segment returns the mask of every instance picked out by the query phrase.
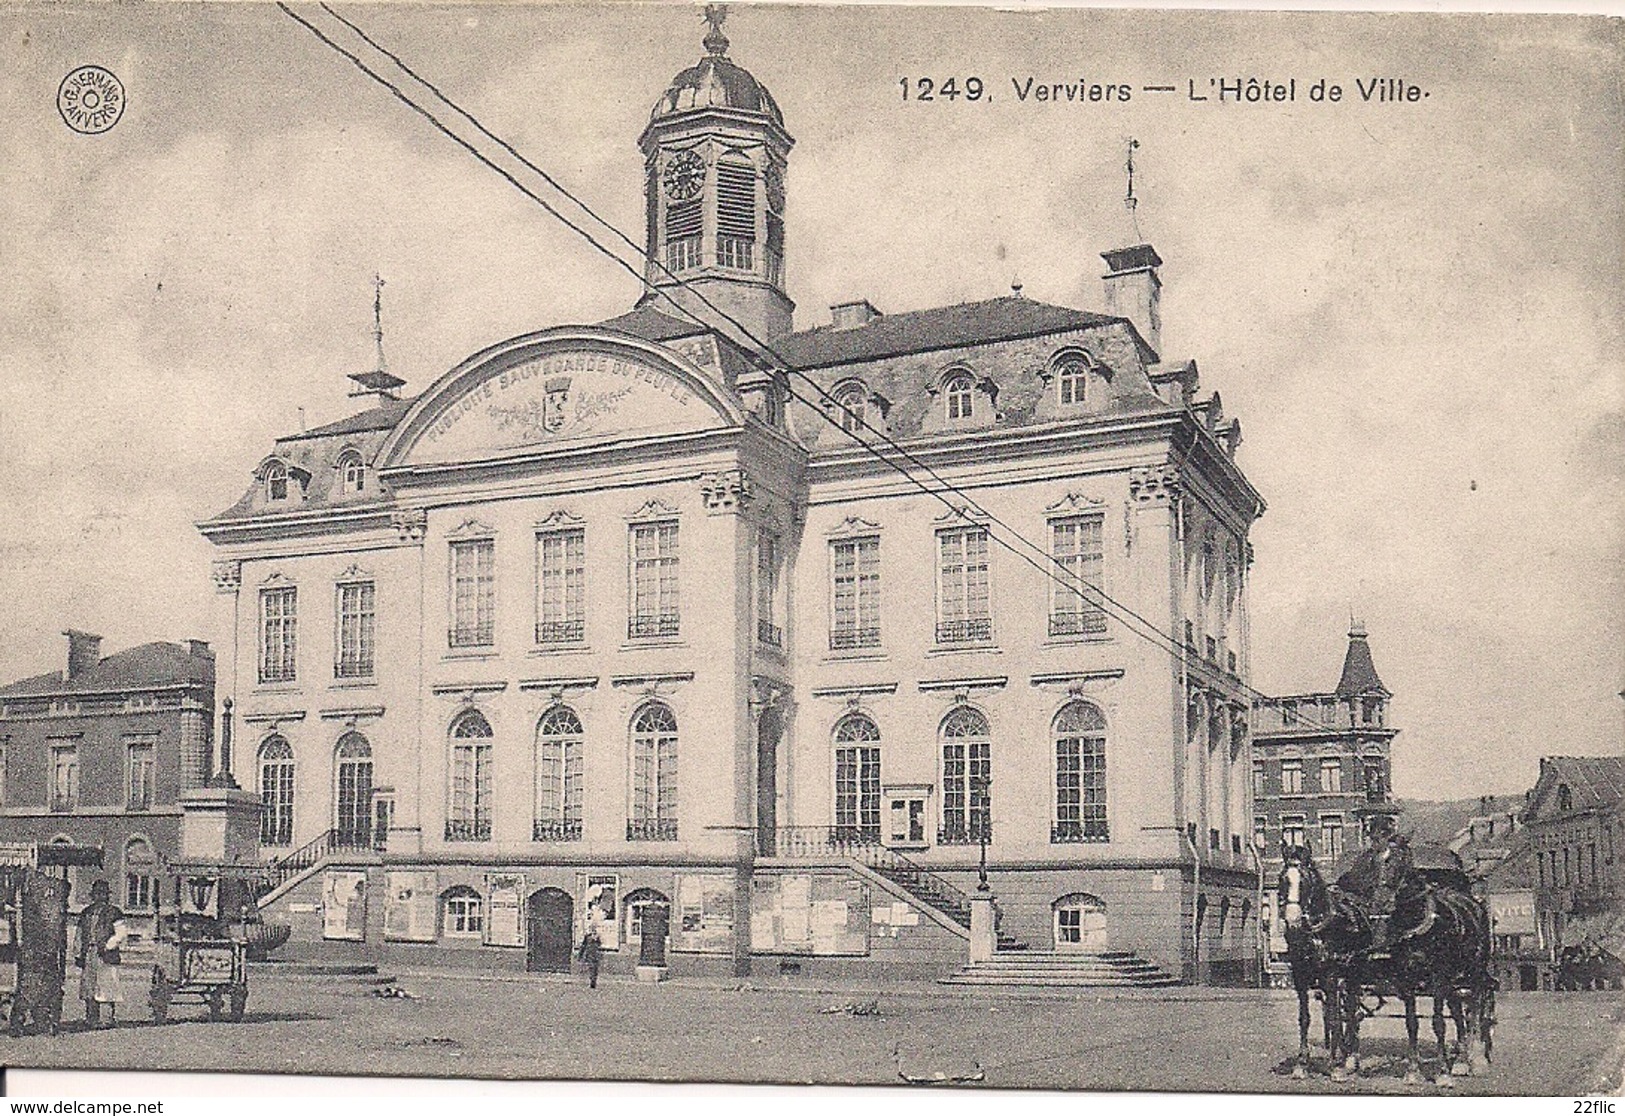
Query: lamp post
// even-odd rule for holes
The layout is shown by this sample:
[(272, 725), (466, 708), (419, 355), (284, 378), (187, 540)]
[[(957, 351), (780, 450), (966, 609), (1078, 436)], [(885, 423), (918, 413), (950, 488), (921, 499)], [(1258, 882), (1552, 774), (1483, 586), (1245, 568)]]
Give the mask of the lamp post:
[[(971, 816), (979, 846), (978, 891), (986, 893), (990, 890), (987, 873), (987, 856), (988, 832), (990, 817), (990, 795), (991, 776), (984, 775), (971, 778), (972, 791), (978, 796), (971, 801)], [(977, 808), (978, 797), (982, 808)]]

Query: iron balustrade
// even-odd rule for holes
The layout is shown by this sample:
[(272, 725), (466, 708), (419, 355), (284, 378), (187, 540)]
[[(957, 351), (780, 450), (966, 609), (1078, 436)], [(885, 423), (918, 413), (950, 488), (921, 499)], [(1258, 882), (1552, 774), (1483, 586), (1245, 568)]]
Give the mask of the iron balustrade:
[(671, 637), (679, 635), (680, 623), (678, 613), (630, 617), (628, 623), (628, 637), (634, 639)]
[(775, 850), (762, 853), (788, 859), (837, 857), (853, 861), (889, 880), (967, 929), (970, 924), (970, 896), (906, 856), (882, 845), (878, 828), (862, 826), (791, 826), (757, 831), (759, 848)]
[(962, 822), (945, 823), (938, 828), (937, 845), (953, 846), (976, 845), (985, 840), (991, 843), (993, 839), (993, 828), (990, 820), (982, 819), (973, 815), (968, 823)]
[(626, 827), (626, 840), (631, 841), (676, 841), (678, 837), (678, 823), (676, 819), (628, 819)]
[(844, 650), (880, 646), (880, 632), (878, 627), (866, 627), (864, 628), (847, 628), (835, 629), (830, 632), (829, 645), (831, 650)]
[(1104, 821), (1087, 822), (1081, 821), (1062, 821), (1052, 822), (1050, 840), (1052, 844), (1089, 843), (1103, 843), (1109, 840), (1107, 825)]
[(544, 645), (579, 642), (584, 639), (585, 629), (584, 619), (579, 618), (566, 620), (537, 622), (535, 629), (535, 642), (539, 645)]
[(488, 647), (494, 645), (494, 621), (484, 621), (468, 625), (454, 626), (448, 629), (448, 645), (453, 648)]
[(336, 852), (377, 851), (369, 827), (341, 830), (329, 829), (320, 833), (305, 844), (266, 865), (267, 876), (264, 894), (279, 887), (288, 880), (310, 868), (324, 858)]
[(1106, 617), (1104, 611), (1093, 609), (1087, 609), (1083, 611), (1056, 614), (1052, 614), (1049, 621), (1049, 636), (1097, 635), (1106, 633)]
[(582, 839), (583, 827), (581, 819), (553, 820), (538, 820), (533, 821), (533, 833), (532, 840), (536, 842), (549, 842), (578, 841)]
[(936, 626), (936, 643), (943, 644), (988, 641), (992, 637), (991, 617), (979, 617), (938, 622)]
[(463, 818), (461, 819), (447, 819), (445, 826), (445, 841), (487, 841), (491, 839), (492, 825), (490, 818)]
[(764, 645), (779, 649), (783, 646), (783, 629), (767, 620), (759, 619), (757, 626), (758, 641)]
[(338, 679), (362, 679), (374, 677), (374, 660), (370, 655), (366, 656), (346, 655), (335, 662), (334, 667), (334, 677)]

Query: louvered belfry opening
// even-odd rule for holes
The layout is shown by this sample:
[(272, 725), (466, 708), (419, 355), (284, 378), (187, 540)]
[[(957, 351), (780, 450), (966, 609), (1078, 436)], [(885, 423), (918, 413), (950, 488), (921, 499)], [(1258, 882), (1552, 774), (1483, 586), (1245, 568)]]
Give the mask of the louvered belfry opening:
[(753, 270), (756, 233), (756, 173), (753, 164), (739, 159), (725, 159), (717, 164), (716, 171), (717, 223), (717, 264), (722, 267), (739, 270)]

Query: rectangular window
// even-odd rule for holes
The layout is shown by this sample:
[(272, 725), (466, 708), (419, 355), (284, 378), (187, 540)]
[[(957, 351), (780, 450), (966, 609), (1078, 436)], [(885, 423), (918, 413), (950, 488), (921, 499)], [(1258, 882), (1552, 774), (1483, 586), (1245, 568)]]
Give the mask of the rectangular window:
[(1320, 790), (1324, 793), (1342, 793), (1342, 765), (1340, 760), (1335, 759), (1321, 760), (1320, 769)]
[(491, 836), (492, 768), (492, 749), (488, 742), (457, 743), (453, 749), (452, 791), (446, 840), (489, 840)]
[(1343, 851), (1343, 820), (1341, 815), (1321, 815), (1319, 822), (1319, 845), (1318, 854), (1325, 859), (1334, 860), (1341, 856)]
[(639, 734), (634, 744), (632, 816), (628, 822), (627, 840), (677, 840), (677, 740), (675, 732), (661, 726)]
[(834, 650), (879, 646), (880, 641), (879, 614), (880, 578), (879, 555), (880, 538), (872, 537), (838, 540), (832, 543), (832, 624), (829, 647)]
[(542, 532), (537, 535), (538, 561), (536, 642), (543, 645), (582, 641), (585, 635), (585, 537), (582, 528)]
[(445, 911), (444, 932), (449, 936), (468, 936), (477, 937), (483, 934), (483, 915), (481, 898), (474, 894), (455, 894), (447, 897), (445, 901)]
[(1106, 632), (1106, 618), (1099, 593), (1102, 584), (1103, 562), (1103, 516), (1084, 516), (1051, 521), (1052, 558), (1059, 574), (1052, 582), (1052, 598), (1049, 630), (1051, 636), (1090, 635)]
[(488, 647), (494, 645), (494, 539), (482, 539), (451, 543), (452, 623), (449, 635), (449, 645), (454, 648), (473, 647)]
[(757, 550), (757, 631), (759, 643), (775, 648), (783, 648), (783, 629), (780, 619), (780, 561), (778, 536), (764, 529), (758, 533)]
[(1282, 817), (1282, 844), (1294, 847), (1302, 847), (1304, 843), (1305, 832), (1304, 817), (1300, 815), (1288, 815)]
[(1261, 843), (1260, 839), (1266, 835), (1268, 826), (1268, 820), (1266, 816), (1255, 816), (1253, 822), (1254, 845), (1258, 847)]
[(628, 628), (629, 639), (678, 636), (680, 628), (679, 593), (679, 536), (677, 522), (635, 524), (631, 529), (631, 612)]
[(79, 801), (79, 762), (77, 745), (65, 744), (51, 747), (52, 771), (52, 785), (51, 808), (57, 812), (71, 812), (77, 809)]
[(375, 585), (371, 582), (341, 583), (337, 588), (337, 626), (338, 644), (335, 671), (335, 678), (370, 678), (374, 675), (375, 652)]
[(126, 747), (127, 769), (127, 810), (147, 810), (153, 806), (155, 787), (155, 742), (150, 738), (128, 741)]
[(296, 680), (297, 630), (297, 591), (295, 587), (278, 587), (260, 590), (261, 628), (259, 679), (261, 683), (285, 682)]
[(1263, 762), (1259, 761), (1252, 764), (1252, 785), (1254, 797), (1260, 797), (1266, 795), (1265, 784), (1265, 768)]
[(836, 773), (835, 821), (838, 842), (878, 843), (880, 831), (880, 749), (872, 746), (851, 746), (836, 749)]
[(992, 638), (989, 594), (988, 537), (986, 528), (977, 526), (938, 531), (938, 594), (937, 643), (957, 643), (988, 640)]
[(984, 835), (991, 840), (990, 797), (990, 741), (973, 739), (967, 742), (951, 740), (943, 744), (943, 815), (937, 843), (942, 845), (978, 843)]
[(1282, 782), (1281, 791), (1282, 795), (1295, 795), (1303, 793), (1303, 776), (1302, 765), (1300, 761), (1283, 761), (1281, 771), (1281, 778)]
[(1080, 944), (1082, 939), (1081, 930), (1082, 908), (1077, 906), (1069, 906), (1057, 908), (1057, 941), (1067, 944)]
[(126, 892), (124, 901), (125, 909), (132, 912), (144, 912), (152, 910), (155, 887), (155, 877), (148, 875), (133, 872), (126, 874)]

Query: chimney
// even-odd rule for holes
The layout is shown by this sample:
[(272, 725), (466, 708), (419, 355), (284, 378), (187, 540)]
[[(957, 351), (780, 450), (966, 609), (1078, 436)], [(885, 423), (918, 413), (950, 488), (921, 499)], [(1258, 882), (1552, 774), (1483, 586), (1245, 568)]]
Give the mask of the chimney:
[(187, 644), (189, 656), (201, 658), (213, 658), (208, 641), (196, 639), (187, 639)]
[(1154, 352), (1160, 353), (1160, 279), (1156, 270), (1163, 262), (1150, 244), (1142, 244), (1110, 250), (1101, 254), (1109, 269), (1103, 277), (1106, 313), (1129, 319), (1144, 340)]
[(833, 328), (837, 330), (847, 330), (863, 326), (883, 316), (867, 299), (861, 299), (856, 301), (832, 305), (831, 310)]
[(74, 629), (68, 629), (62, 633), (69, 639), (68, 658), (65, 679), (69, 682), (79, 678), (96, 666), (101, 660), (100, 650), (101, 636)]

